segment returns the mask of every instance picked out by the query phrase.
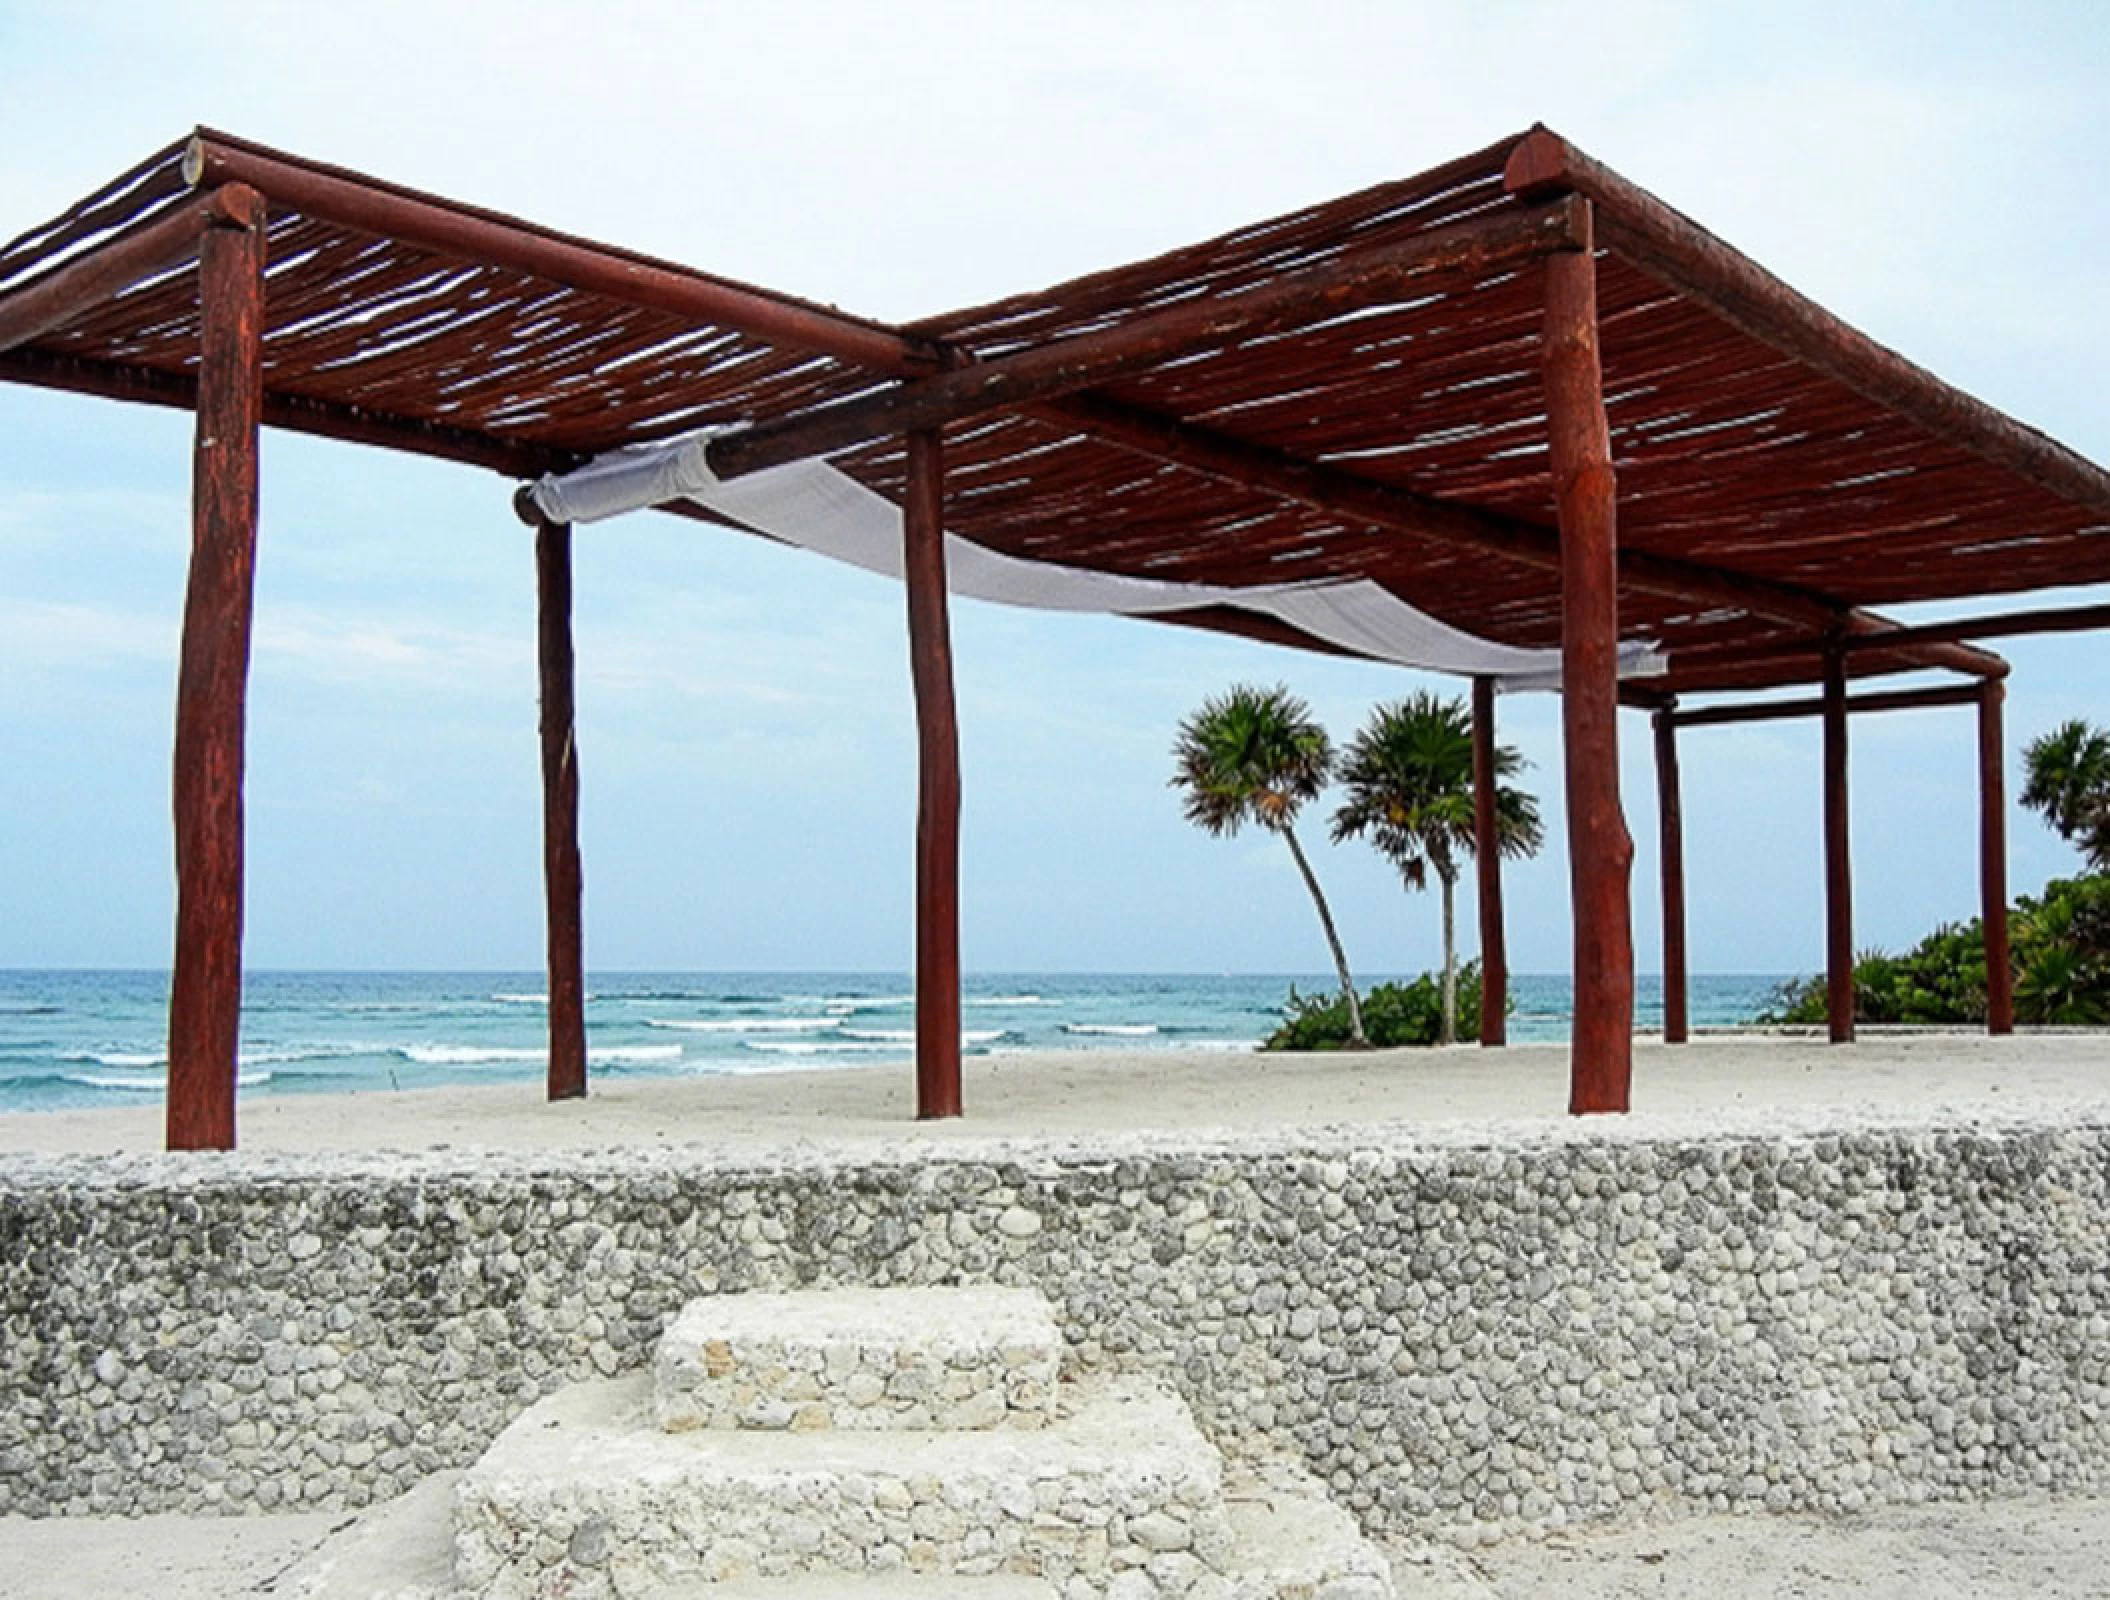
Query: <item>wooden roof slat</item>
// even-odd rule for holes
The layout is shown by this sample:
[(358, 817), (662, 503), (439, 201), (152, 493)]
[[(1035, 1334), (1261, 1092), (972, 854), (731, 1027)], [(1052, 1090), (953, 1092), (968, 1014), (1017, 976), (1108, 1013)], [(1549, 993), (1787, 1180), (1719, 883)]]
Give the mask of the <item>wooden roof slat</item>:
[[(1813, 643), (1842, 616), (1864, 631), (1884, 626), (1854, 609), (1896, 600), (2110, 579), (2109, 474), (1837, 326), (1687, 220), (1542, 132), (1511, 139), (1429, 171), (1045, 290), (895, 328), (200, 130), (0, 250), (0, 326), (29, 332), (0, 362), (0, 378), (169, 404), (188, 403), (199, 335), (193, 233), (161, 261), (141, 263), (140, 237), (181, 233), (184, 211), (219, 181), (251, 180), (269, 205), (264, 403), (270, 423), (528, 473), (707, 424), (763, 423), (893, 393), (1004, 384), (1009, 354), (1056, 369), (1078, 348), (1116, 347), (1158, 318), (1208, 322), (1225, 304), (1297, 279), (1425, 248), (1446, 229), (1513, 227), (1536, 184), (1565, 189), (1590, 207), (1598, 256), (1601, 355), (1620, 497), (1621, 622), (1721, 681), (1786, 682), (1814, 671)], [(1424, 278), (1374, 305), (1314, 305), (1289, 322), (1083, 374), (1087, 386), (948, 426), (949, 522), (995, 549), (1054, 561), (1236, 584), (1309, 576), (1368, 576), (1466, 630), (1519, 645), (1557, 641), (1537, 268), (1527, 261)], [(900, 440), (878, 437), (845, 450), (838, 464), (884, 494), (902, 492)], [(1856, 657), (1856, 671), (1895, 670), (1928, 657), (1910, 639)], [(1939, 659), (1984, 671), (1997, 659), (1961, 649)]]

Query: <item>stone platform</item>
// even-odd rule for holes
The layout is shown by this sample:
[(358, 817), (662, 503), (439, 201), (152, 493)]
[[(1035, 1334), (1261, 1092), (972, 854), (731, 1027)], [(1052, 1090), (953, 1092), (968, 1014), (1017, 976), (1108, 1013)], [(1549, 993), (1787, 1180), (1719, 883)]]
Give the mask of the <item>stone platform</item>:
[(659, 1426), (671, 1432), (690, 1428), (971, 1430), (989, 1427), (1040, 1427), (1052, 1411), (1062, 1340), (1047, 1299), (1033, 1291), (1001, 1288), (845, 1289), (819, 1294), (758, 1293), (694, 1300), (676, 1319), (658, 1343), (653, 1406)]
[(568, 1387), (527, 1409), (460, 1480), (453, 1505), (454, 1573), (459, 1593), (490, 1600), (612, 1600), (897, 1593), (978, 1599), (1149, 1600), (1162, 1595), (1211, 1600), (1389, 1600), (1386, 1562), (1301, 1468), (1284, 1460), (1231, 1472), (1172, 1391), (1135, 1375), (1056, 1384), (1060, 1345), (1049, 1306), (1031, 1291), (912, 1289), (717, 1296), (693, 1302), (675, 1318), (650, 1374)]

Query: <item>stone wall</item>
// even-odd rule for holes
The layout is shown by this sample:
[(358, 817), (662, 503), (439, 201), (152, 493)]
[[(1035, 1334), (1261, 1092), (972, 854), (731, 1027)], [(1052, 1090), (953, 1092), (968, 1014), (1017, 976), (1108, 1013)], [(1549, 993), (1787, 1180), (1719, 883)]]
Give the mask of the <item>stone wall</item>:
[(473, 1457), (529, 1401), (573, 1379), (644, 1366), (660, 1329), (692, 1295), (830, 1284), (1029, 1283), (1056, 1303), (1077, 1365), (1150, 1368), (1172, 1378), (1220, 1442), (1250, 1431), (1294, 1444), (1370, 1529), (1476, 1535), (1664, 1506), (1850, 1509), (1875, 1502), (2103, 1486), (2110, 1467), (2110, 1128), (2015, 1123), (1704, 1134), (1634, 1120), (1536, 1131), (1342, 1130), (1208, 1143), (956, 1144), (890, 1160), (806, 1150), (773, 1162), (712, 1162), (704, 1152), (574, 1156), (4, 1158), (0, 1163), (0, 1511), (46, 1514), (358, 1505)]

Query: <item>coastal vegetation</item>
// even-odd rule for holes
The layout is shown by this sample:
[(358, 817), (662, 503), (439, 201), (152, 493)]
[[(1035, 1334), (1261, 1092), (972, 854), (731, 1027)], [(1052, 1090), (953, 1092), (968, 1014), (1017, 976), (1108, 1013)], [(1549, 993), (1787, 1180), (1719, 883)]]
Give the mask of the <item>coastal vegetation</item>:
[(1368, 1041), (1349, 966), (1325, 897), (1293, 829), (1297, 812), (1322, 792), (1333, 770), (1332, 741), (1304, 703), (1280, 685), (1268, 689), (1237, 684), (1224, 694), (1210, 699), (1180, 725), (1173, 748), (1176, 768), (1171, 784), (1183, 791), (1185, 817), (1214, 836), (1233, 836), (1249, 821), (1283, 838), (1313, 900), (1338, 975), (1347, 1018), (1347, 1045), (1365, 1047)]
[[(2033, 741), (2024, 750), (2025, 783), (2020, 802), (2081, 851), (2091, 870), (2074, 878), (2051, 880), (2037, 896), (2020, 896), (2009, 913), (2016, 1021), (2036, 1025), (2110, 1025), (2110, 735), (2076, 719)], [(1983, 1022), (1987, 1007), (1981, 923), (1975, 919), (1938, 928), (1901, 956), (1873, 950), (1859, 955), (1854, 970), (1855, 1015), (1863, 1023), (1935, 1024)], [(1825, 981), (1821, 976), (1791, 980), (1779, 988), (1758, 1021), (1770, 1024), (1819, 1023), (1826, 1017)]]
[[(1463, 861), (1475, 851), (1474, 768), (1470, 715), (1462, 699), (1444, 699), (1424, 691), (1403, 700), (1379, 705), (1345, 750), (1337, 773), (1348, 795), (1333, 815), (1332, 839), (1365, 838), (1397, 869), (1407, 891), (1424, 890), (1432, 873), (1440, 885), (1443, 960), (1437, 1042), (1449, 1044), (1458, 1040), (1459, 978), (1455, 944), (1455, 888)], [(1544, 836), (1535, 796), (1502, 780), (1514, 775), (1525, 763), (1513, 746), (1495, 747), (1497, 841), (1501, 854), (1517, 859), (1537, 853)]]
[[(1172, 786), (1183, 791), (1186, 818), (1213, 835), (1231, 836), (1249, 822), (1282, 835), (1315, 904), (1340, 983), (1333, 995), (1289, 996), (1283, 1023), (1265, 1044), (1269, 1050), (1301, 1050), (1457, 1042), (1461, 1008), (1473, 1017), (1469, 1037), (1478, 1037), (1479, 983), (1477, 965), (1459, 969), (1455, 938), (1455, 891), (1463, 860), (1475, 851), (1473, 749), (1470, 716), (1464, 701), (1423, 692), (1376, 707), (1340, 757), (1306, 704), (1283, 687), (1261, 688), (1241, 684), (1210, 700), (1180, 724), (1175, 741)], [(1441, 891), (1443, 962), (1440, 973), (1358, 994), (1327, 902), (1292, 826), (1296, 817), (1336, 777), (1347, 790), (1330, 823), (1333, 842), (1363, 837), (1396, 869), (1409, 892), (1424, 889), (1433, 876)], [(1540, 848), (1544, 834), (1535, 797), (1506, 781), (1525, 765), (1513, 746), (1496, 747), (1497, 838), (1503, 855), (1528, 857)]]
[[(1446, 1023), (1442, 987), (1434, 976), (1425, 972), (1410, 982), (1378, 983), (1361, 1000), (1361, 1014), (1370, 1045), (1383, 1048), (1432, 1045), (1444, 1040)], [(1301, 996), (1292, 987), (1282, 1024), (1264, 1041), (1262, 1048), (1269, 1051), (1316, 1051), (1342, 1048), (1348, 1040), (1348, 1011), (1339, 993)], [(1463, 1010), (1465, 1039), (1478, 1040), (1479, 1028), (1480, 969), (1477, 962), (1467, 962), (1453, 974), (1456, 1000)]]

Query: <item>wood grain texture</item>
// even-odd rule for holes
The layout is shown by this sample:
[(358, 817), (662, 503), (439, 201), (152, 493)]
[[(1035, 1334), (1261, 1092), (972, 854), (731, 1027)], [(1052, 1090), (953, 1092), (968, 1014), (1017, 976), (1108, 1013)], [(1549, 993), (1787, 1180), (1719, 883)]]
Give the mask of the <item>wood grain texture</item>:
[(1825, 865), (1827, 1016), (1831, 1043), (1851, 1043), (1855, 1035), (1854, 958), (1850, 838), (1848, 706), (1844, 655), (1835, 650), (1826, 653), (1822, 700), (1823, 756), (1823, 830)]
[(1494, 679), (1483, 674), (1473, 679), (1472, 714), (1475, 849), (1481, 969), (1480, 1042), (1484, 1048), (1505, 1046), (1508, 1003), (1508, 976), (1502, 888), (1503, 878), (1498, 820), (1496, 757), (1496, 696)]
[(550, 1101), (583, 1097), (588, 1090), (584, 1012), (583, 935), (583, 870), (578, 831), (579, 793), (573, 651), (571, 529), (567, 523), (537, 523), (535, 538), (538, 606), (539, 730), (543, 799), (543, 862), (545, 889), (549, 1051), (546, 1086)]
[(1576, 1114), (1626, 1111), (1631, 1100), (1633, 968), (1629, 890), (1632, 846), (1620, 803), (1618, 756), (1616, 489), (1599, 367), (1595, 261), (1585, 250), (1551, 255), (1544, 264), (1544, 363), (1548, 434), (1563, 551), (1561, 583), (1564, 758), (1573, 923), (1574, 1008), (1570, 1108)]
[(1657, 711), (1652, 718), (1657, 786), (1659, 838), (1659, 870), (1662, 931), (1663, 1033), (1666, 1044), (1683, 1044), (1689, 1039), (1687, 948), (1681, 789), (1677, 741), (1677, 721), (1671, 708)]
[(960, 776), (944, 549), (944, 462), (942, 441), (934, 430), (909, 435), (910, 474), (904, 521), (909, 643), (918, 735), (918, 816), (916, 858), (916, 982), (917, 1113), (919, 1120), (952, 1117), (962, 1114), (958, 879)]
[(207, 228), (202, 237), (197, 289), (202, 310), (194, 459), (192, 549), (184, 613), (176, 708), (173, 788), (177, 911), (170, 1005), (166, 1144), (172, 1150), (235, 1148), (244, 903), (244, 743), (256, 548), (265, 240), (261, 226)]
[(2011, 1034), (2014, 1028), (2013, 977), (2008, 924), (2004, 763), (2004, 685), (1996, 682), (1979, 685), (1977, 744), (1979, 792), (1981, 922), (1987, 977), (1987, 1023), (1989, 1034)]

